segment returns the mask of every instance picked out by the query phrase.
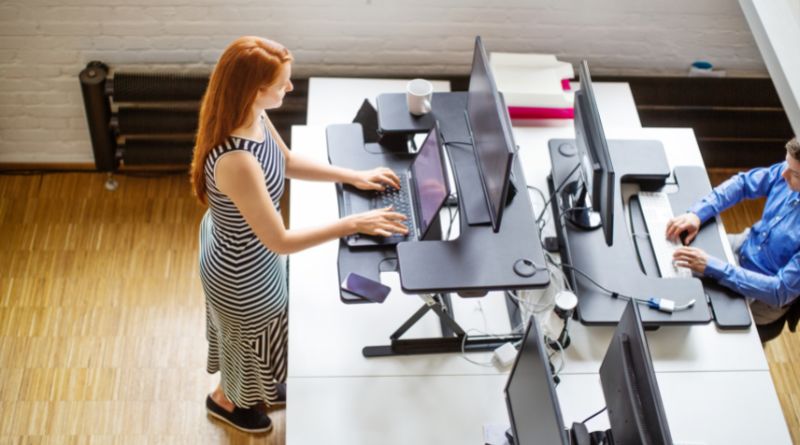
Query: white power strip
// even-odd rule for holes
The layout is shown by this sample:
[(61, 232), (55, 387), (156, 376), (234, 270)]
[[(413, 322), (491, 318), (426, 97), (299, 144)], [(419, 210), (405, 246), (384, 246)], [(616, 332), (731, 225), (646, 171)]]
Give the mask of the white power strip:
[(516, 358), (518, 352), (511, 342), (507, 342), (502, 345), (494, 350), (493, 354), (493, 358), (496, 363), (500, 366), (504, 368), (509, 367), (513, 364)]

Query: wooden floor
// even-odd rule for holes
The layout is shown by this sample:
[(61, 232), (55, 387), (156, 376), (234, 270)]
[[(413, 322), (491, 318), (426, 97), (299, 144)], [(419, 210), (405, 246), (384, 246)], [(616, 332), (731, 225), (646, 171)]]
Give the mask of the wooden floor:
[(197, 228), (204, 210), (190, 197), (187, 176), (155, 178), (119, 177), (119, 190), (110, 193), (103, 188), (104, 176), (97, 174), (56, 174), (41, 176), (0, 176), (0, 414), (0, 443), (51, 444), (284, 444), (284, 410), (270, 412), (276, 427), (267, 435), (244, 435), (205, 416), (204, 397), (218, 382), (205, 371), (206, 353), (204, 299), (198, 273)]
[[(204, 301), (198, 275), (197, 252), (197, 227), (203, 211), (189, 195), (188, 180), (183, 176), (152, 178), (119, 177), (120, 189), (110, 193), (103, 188), (104, 176), (97, 174), (56, 174), (40, 176), (0, 176), (0, 444), (284, 444), (284, 410), (270, 412), (276, 428), (267, 435), (245, 435), (206, 417), (202, 401), (218, 380), (205, 372)], [(783, 409), (794, 440), (800, 442), (800, 337), (789, 333), (765, 346)], [(724, 214), (727, 230), (739, 231), (757, 218), (761, 208), (751, 203)], [(713, 179), (719, 182), (729, 172), (714, 172)]]

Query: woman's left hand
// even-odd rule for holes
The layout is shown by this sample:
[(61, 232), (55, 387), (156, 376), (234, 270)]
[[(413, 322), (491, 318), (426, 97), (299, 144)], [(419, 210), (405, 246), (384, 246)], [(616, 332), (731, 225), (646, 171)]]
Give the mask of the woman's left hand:
[(676, 249), (673, 255), (673, 259), (676, 266), (688, 268), (692, 271), (702, 275), (705, 271), (708, 261), (709, 255), (701, 249), (692, 247), (687, 247), (683, 246)]
[(354, 171), (354, 176), (350, 183), (355, 187), (362, 190), (371, 190), (380, 191), (384, 190), (387, 185), (399, 189), (401, 187), (399, 178), (395, 172), (388, 168), (384, 167), (379, 167), (370, 170)]

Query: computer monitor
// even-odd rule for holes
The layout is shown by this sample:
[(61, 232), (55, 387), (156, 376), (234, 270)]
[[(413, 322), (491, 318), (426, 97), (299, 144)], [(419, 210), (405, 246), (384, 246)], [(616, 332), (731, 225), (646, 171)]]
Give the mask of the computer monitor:
[(616, 443), (633, 443), (645, 445), (672, 445), (672, 441), (652, 362), (647, 344), (637, 303), (630, 300), (618, 324), (611, 342), (600, 368), (600, 379), (607, 407), (612, 434)]
[(556, 394), (555, 388), (539, 330), (535, 318), (531, 317), (505, 389), (505, 395), (514, 443), (518, 445), (569, 445)]
[[(600, 380), (606, 404), (611, 428), (601, 434), (612, 438), (611, 444), (671, 445), (672, 441), (641, 320), (637, 304), (631, 300), (627, 306), (617, 327), (600, 369)], [(505, 389), (506, 401), (514, 444), (521, 445), (584, 443), (574, 424), (570, 434), (565, 430), (562, 416), (550, 368), (536, 321), (531, 317)]]
[(513, 156), (516, 150), (507, 109), (497, 90), (486, 53), (479, 35), (475, 41), (475, 46), (467, 99), (467, 120), (471, 135), (476, 160), (493, 230), (499, 232), (503, 211), (508, 195)]
[(565, 187), (562, 200), (567, 219), (576, 226), (588, 229), (602, 228), (606, 244), (610, 246), (613, 242), (614, 193), (615, 181), (615, 174), (592, 86), (588, 64), (585, 60), (580, 63), (580, 89), (575, 94), (574, 107), (575, 141), (578, 155), (580, 178)]

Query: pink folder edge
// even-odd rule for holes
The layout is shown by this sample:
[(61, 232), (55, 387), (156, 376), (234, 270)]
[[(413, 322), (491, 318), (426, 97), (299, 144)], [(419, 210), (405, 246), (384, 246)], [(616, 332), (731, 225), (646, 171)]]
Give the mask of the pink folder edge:
[(574, 112), (573, 108), (554, 108), (532, 107), (519, 107), (509, 106), (508, 109), (510, 118), (515, 119), (574, 119)]

